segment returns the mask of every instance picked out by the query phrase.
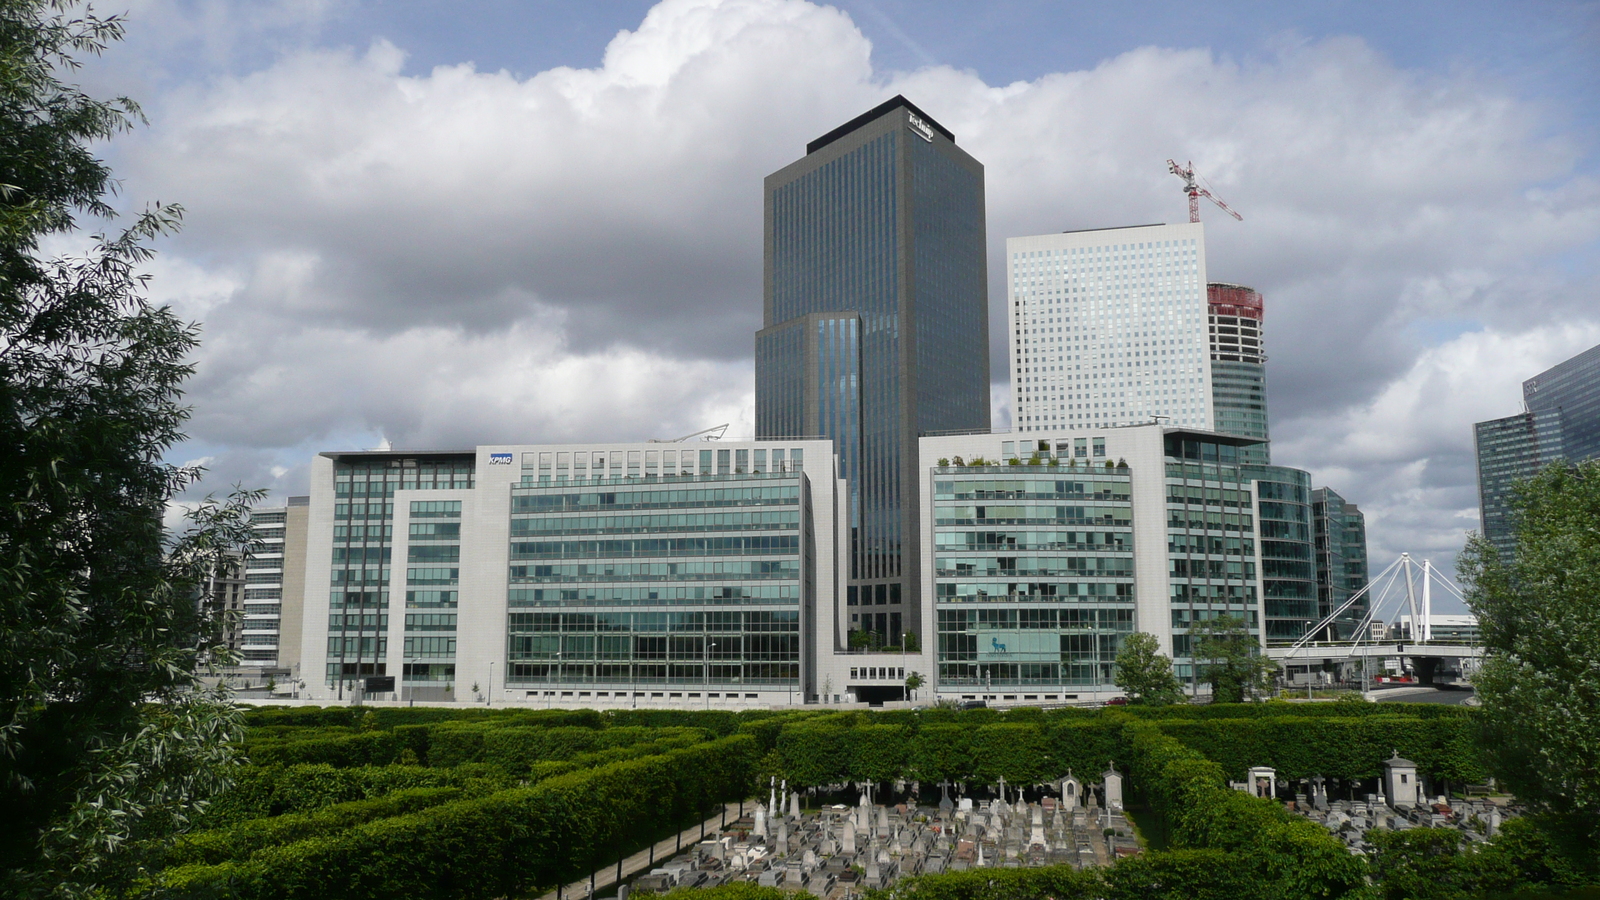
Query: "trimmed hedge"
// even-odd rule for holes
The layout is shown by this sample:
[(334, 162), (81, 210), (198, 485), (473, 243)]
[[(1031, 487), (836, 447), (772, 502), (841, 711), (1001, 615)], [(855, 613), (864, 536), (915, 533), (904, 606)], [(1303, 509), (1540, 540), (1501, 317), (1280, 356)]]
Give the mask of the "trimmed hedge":
[(1174, 849), (1221, 850), (1235, 855), (1235, 865), (1246, 869), (1271, 897), (1343, 898), (1360, 896), (1365, 887), (1365, 865), (1322, 827), (1290, 813), (1275, 802), (1228, 788), (1221, 767), (1147, 722), (1130, 726), (1131, 770), (1138, 775), (1129, 784), (1144, 796), (1162, 824)]
[(447, 770), (415, 766), (397, 766), (338, 768), (324, 764), (285, 765), (244, 768), (233, 786), (217, 798), (207, 810), (200, 825), (205, 828), (222, 828), (253, 819), (309, 812), (340, 803), (376, 799), (399, 789), (457, 787), (467, 796), (485, 795), (514, 786), (516, 780), (499, 768), (475, 764)]
[[(1220, 707), (1222, 711), (1267, 710), (1278, 713), (1326, 710), (1309, 716), (1259, 715), (1223, 719), (1217, 713), (1181, 719), (1168, 712), (1146, 717), (1115, 709), (1068, 715), (1015, 709), (1000, 717), (992, 710), (929, 710), (909, 720), (904, 710), (892, 718), (875, 714), (849, 713), (815, 716), (780, 726), (774, 741), (779, 769), (795, 785), (819, 785), (850, 781), (912, 779), (933, 784), (945, 780), (994, 784), (1001, 776), (1012, 785), (1043, 783), (1071, 772), (1092, 781), (1112, 765), (1128, 772), (1130, 727), (1153, 727), (1170, 734), (1221, 766), (1235, 780), (1251, 765), (1271, 765), (1288, 779), (1319, 775), (1356, 779), (1380, 775), (1382, 763), (1395, 749), (1417, 762), (1424, 774), (1457, 782), (1479, 782), (1486, 777), (1473, 742), (1471, 715), (1459, 712), (1410, 715), (1411, 708), (1341, 703), (1307, 707), (1284, 704), (1238, 704)], [(1357, 715), (1335, 716), (1329, 713), (1353, 710)], [(1176, 707), (1193, 714), (1205, 707)]]
[(1395, 751), (1417, 763), (1420, 771), (1456, 782), (1480, 782), (1488, 778), (1472, 740), (1471, 721), (1463, 717), (1415, 717), (1395, 715), (1368, 715), (1348, 718), (1287, 716), (1272, 718), (1188, 720), (1166, 720), (1151, 724), (1221, 765), (1229, 777), (1240, 780), (1251, 765), (1271, 765), (1281, 776), (1293, 779), (1319, 775), (1361, 780), (1382, 775), (1382, 762)]
[(298, 813), (248, 820), (232, 826), (179, 837), (166, 855), (164, 862), (168, 867), (200, 863), (209, 864), (244, 858), (263, 848), (339, 831), (370, 821), (401, 815), (460, 799), (464, 792), (460, 787), (425, 787), (396, 790), (376, 799), (345, 802), (322, 808), (309, 813)]
[(659, 830), (664, 814), (685, 825), (711, 802), (727, 802), (743, 794), (755, 761), (756, 742), (742, 734), (685, 749), (547, 779), (536, 784), (363, 824), (338, 833), (263, 849), (244, 861), (176, 867), (161, 873), (149, 887), (152, 893), (174, 898), (238, 898), (242, 900), (307, 900), (330, 897), (491, 898), (527, 894), (578, 878), (625, 849), (643, 842)]

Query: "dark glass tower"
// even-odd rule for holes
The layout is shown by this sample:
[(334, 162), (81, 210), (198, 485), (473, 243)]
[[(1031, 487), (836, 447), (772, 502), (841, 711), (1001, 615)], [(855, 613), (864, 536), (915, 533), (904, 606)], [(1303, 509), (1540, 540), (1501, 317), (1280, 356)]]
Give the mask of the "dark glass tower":
[(984, 178), (982, 165), (956, 146), (953, 134), (899, 95), (808, 144), (806, 156), (765, 178), (764, 327), (756, 337), (756, 418), (758, 439), (822, 437), (833, 439), (848, 486), (851, 545), (849, 612), (853, 630), (872, 631), (889, 640), (918, 625), (918, 436), (951, 431), (987, 431), (990, 425)]
[(1511, 505), (1516, 482), (1533, 475), (1541, 468), (1559, 460), (1574, 463), (1600, 458), (1600, 346), (1596, 346), (1523, 382), (1525, 413), (1474, 424), (1480, 498), (1480, 512), (1483, 534), (1508, 561), (1517, 543)]

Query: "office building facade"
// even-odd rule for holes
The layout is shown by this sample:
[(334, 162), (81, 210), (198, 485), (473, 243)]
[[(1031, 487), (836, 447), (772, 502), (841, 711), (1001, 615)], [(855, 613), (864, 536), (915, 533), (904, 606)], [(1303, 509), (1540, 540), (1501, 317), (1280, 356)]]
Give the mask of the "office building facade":
[(421, 700), (507, 700), (601, 704), (733, 704), (798, 702), (827, 684), (843, 697), (847, 679), (818, 676), (818, 650), (831, 651), (841, 637), (840, 484), (830, 442), (799, 441), (681, 444), (528, 445), (483, 447), (464, 453), (392, 452), (328, 453), (315, 459), (309, 510), (307, 583), (302, 652), (311, 697), (340, 698), (389, 676), (399, 697)]
[(299, 663), (299, 631), (304, 572), (305, 533), (309, 497), (289, 497), (285, 506), (256, 507), (249, 513), (253, 544), (240, 560), (242, 591), (241, 602), (232, 607), (238, 616), (230, 625), (229, 645), (238, 652), (240, 666), (247, 669), (273, 670), (273, 674), (292, 674)]
[(1021, 433), (1102, 428), (1161, 420), (1182, 427), (1211, 429), (1213, 420), (1211, 369), (1208, 363), (1206, 272), (1203, 226), (1197, 222), (1082, 231), (1007, 239), (1008, 315), (1015, 430)]
[[(1327, 618), (1363, 589), (1368, 581), (1366, 538), (1364, 515), (1355, 504), (1348, 503), (1335, 491), (1327, 487), (1315, 489), (1312, 496), (1319, 618)], [(1363, 618), (1370, 604), (1366, 598), (1359, 598), (1326, 631), (1326, 639), (1345, 640), (1353, 636), (1356, 624)]]
[(1524, 412), (1515, 415), (1474, 424), (1482, 532), (1504, 559), (1509, 559), (1516, 546), (1511, 505), (1516, 483), (1553, 462), (1579, 462), (1600, 458), (1600, 346), (1596, 346), (1523, 382)]
[(849, 602), (857, 630), (891, 629), (884, 639), (899, 641), (901, 629), (914, 630), (919, 609), (917, 438), (922, 434), (990, 427), (983, 166), (956, 146), (954, 135), (902, 97), (897, 97), (809, 143), (806, 155), (765, 179), (764, 327), (756, 337), (756, 429), (758, 440), (824, 438), (833, 441), (847, 489)]
[(1564, 454), (1573, 462), (1600, 458), (1600, 344), (1523, 382), (1524, 405), (1530, 413), (1553, 412), (1559, 414)]
[(1509, 560), (1516, 544), (1511, 504), (1514, 498), (1514, 485), (1547, 465), (1567, 459), (1561, 409), (1528, 412), (1474, 424), (1474, 439), (1480, 502), (1480, 520), (1483, 534), (1504, 559)]
[(1190, 627), (1226, 615), (1240, 619), (1263, 641), (1297, 637), (1315, 624), (1317, 605), (1312, 559), (1309, 475), (1299, 470), (1242, 463), (1240, 451), (1250, 441), (1236, 436), (1154, 425), (1088, 430), (1065, 428), (1038, 434), (980, 434), (924, 438), (921, 458), (930, 486), (923, 499), (924, 581), (929, 584), (930, 658), (940, 698), (1052, 702), (1089, 698), (1115, 691), (1112, 666), (1124, 639), (1135, 630), (1154, 634), (1186, 683), (1199, 680), (1191, 652)]
[(1260, 294), (1251, 288), (1235, 284), (1211, 283), (1207, 285), (1207, 318), (1214, 426), (1219, 432), (1253, 438), (1260, 442), (1242, 449), (1248, 461), (1255, 464), (1270, 464), (1270, 435), (1267, 409), (1264, 334), (1264, 305)]

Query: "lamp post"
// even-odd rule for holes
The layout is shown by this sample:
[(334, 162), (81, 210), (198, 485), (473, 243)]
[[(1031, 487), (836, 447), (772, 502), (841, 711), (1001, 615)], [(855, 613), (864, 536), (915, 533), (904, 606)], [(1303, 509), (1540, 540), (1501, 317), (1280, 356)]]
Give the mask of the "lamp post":
[(709, 689), (710, 683), (709, 660), (710, 651), (715, 649), (717, 645), (714, 641), (707, 644), (705, 668), (705, 687), (704, 691), (705, 697), (705, 708), (709, 711)]
[(492, 707), (493, 675), (493, 670), (496, 662), (492, 659), (489, 664), (486, 698), (486, 706)]
[[(402, 669), (400, 685), (403, 698), (408, 700), (413, 700), (412, 693), (415, 688), (408, 688), (406, 684), (407, 674), (406, 670), (408, 666), (414, 666), (421, 662), (421, 658), (416, 658), (406, 659), (402, 657)], [(411, 674), (415, 676), (415, 670), (413, 669)]]
[(561, 651), (555, 651), (554, 675), (552, 679), (552, 690), (547, 692), (547, 709), (551, 707), (554, 695), (559, 684), (559, 675), (561, 655)]

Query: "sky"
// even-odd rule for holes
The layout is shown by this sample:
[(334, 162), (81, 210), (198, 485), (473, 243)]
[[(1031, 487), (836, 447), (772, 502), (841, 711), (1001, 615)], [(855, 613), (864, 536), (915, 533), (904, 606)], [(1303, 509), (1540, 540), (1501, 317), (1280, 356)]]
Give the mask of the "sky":
[(935, 117), (987, 168), (994, 427), (1010, 428), (1000, 256), (1007, 236), (1185, 219), (1186, 201), (1165, 160), (1188, 160), (1245, 220), (1205, 209), (1210, 278), (1252, 285), (1264, 295), (1274, 462), (1306, 468), (1366, 512), (1374, 575), (1405, 550), (1449, 569), (1478, 514), (1471, 423), (1520, 411), (1520, 381), (1600, 342), (1600, 5), (1592, 2), (1142, 3), (734, 0), (414, 2), (135, 0), (127, 8), (127, 38), (73, 76), (94, 94), (134, 96), (150, 121), (100, 149), (120, 178), (119, 208), (129, 214), (156, 200), (183, 204), (185, 230), (159, 243), (150, 296), (203, 325), (187, 440), (171, 456), (209, 470), (189, 498), (243, 484), (284, 496), (308, 492), (309, 459), (318, 451), (377, 447), (464, 448), (482, 443), (660, 439), (727, 422), (732, 436), (753, 433), (753, 335), (761, 320), (761, 178), (803, 154), (805, 142), (899, 92)]

